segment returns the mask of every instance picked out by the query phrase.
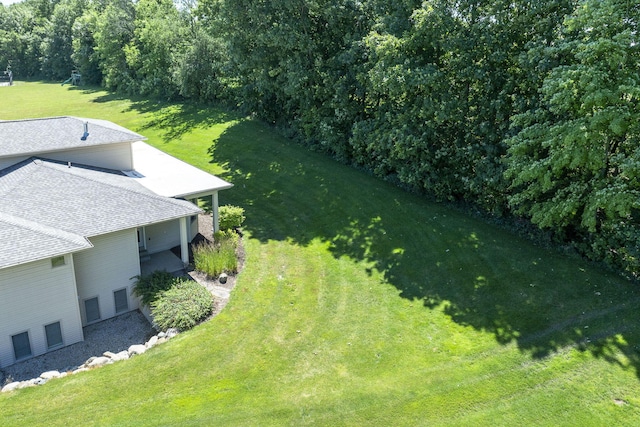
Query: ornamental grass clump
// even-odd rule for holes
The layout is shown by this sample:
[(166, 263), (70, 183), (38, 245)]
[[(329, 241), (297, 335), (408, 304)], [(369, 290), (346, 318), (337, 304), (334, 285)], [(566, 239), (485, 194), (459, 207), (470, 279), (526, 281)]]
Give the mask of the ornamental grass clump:
[(151, 313), (157, 327), (161, 330), (165, 330), (171, 328), (176, 328), (183, 331), (191, 328), (211, 314), (213, 310), (213, 299), (211, 293), (201, 285), (194, 281), (183, 279), (176, 279), (172, 287), (159, 293), (157, 297), (151, 304)]
[(211, 277), (216, 277), (223, 273), (236, 273), (238, 268), (237, 251), (239, 240), (238, 234), (231, 230), (214, 233), (214, 242), (208, 242), (197, 245), (193, 249), (195, 268)]

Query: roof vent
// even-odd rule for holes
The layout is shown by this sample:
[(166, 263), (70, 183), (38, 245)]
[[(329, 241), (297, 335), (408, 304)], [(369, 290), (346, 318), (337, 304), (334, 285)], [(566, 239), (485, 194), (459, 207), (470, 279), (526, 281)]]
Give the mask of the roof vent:
[(86, 141), (89, 135), (88, 128), (88, 122), (85, 122), (84, 125), (84, 132), (81, 138), (82, 141)]

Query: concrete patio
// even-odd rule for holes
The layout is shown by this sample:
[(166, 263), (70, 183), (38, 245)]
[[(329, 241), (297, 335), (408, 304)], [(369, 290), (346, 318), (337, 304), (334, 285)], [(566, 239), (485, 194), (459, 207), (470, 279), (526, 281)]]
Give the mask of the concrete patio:
[[(164, 251), (152, 254), (146, 254), (143, 258), (141, 257), (141, 275), (147, 275), (158, 270), (163, 270), (171, 273), (182, 272), (186, 269), (181, 259), (174, 254), (171, 250)], [(142, 260), (146, 258), (143, 262)]]

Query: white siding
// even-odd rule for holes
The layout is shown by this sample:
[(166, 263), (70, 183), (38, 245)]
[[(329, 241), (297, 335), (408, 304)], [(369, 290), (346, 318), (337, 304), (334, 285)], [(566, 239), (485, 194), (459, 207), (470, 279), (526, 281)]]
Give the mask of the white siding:
[(113, 292), (126, 287), (129, 300), (129, 309), (138, 309), (138, 300), (131, 295), (132, 286), (135, 281), (134, 276), (140, 275), (140, 265), (137, 240), (136, 228), (100, 236), (89, 238), (94, 247), (74, 255), (78, 296), (81, 312), (83, 325), (87, 323), (84, 308), (84, 300), (91, 298), (98, 297), (101, 320), (115, 316), (115, 304)]
[[(36, 153), (33, 155), (40, 157), (59, 161), (76, 163), (117, 170), (133, 170), (133, 164), (131, 143), (110, 144), (90, 147), (82, 147), (74, 149), (50, 152)], [(16, 156), (12, 157), (0, 158), (0, 169), (3, 169), (26, 159), (30, 156)]]
[(60, 322), (64, 345), (69, 345), (83, 340), (83, 335), (73, 270), (73, 259), (71, 255), (65, 255), (65, 266), (53, 267), (50, 259), (42, 260), (0, 270), (0, 368), (15, 363), (11, 336), (27, 331), (30, 339), (32, 355), (36, 356), (48, 352), (44, 326), (56, 322)]
[(37, 156), (50, 159), (68, 162), (83, 164), (110, 169), (119, 170), (129, 170), (133, 169), (133, 163), (130, 143), (123, 143), (119, 144), (111, 144), (92, 147), (85, 147), (78, 149), (59, 151), (48, 153), (41, 153)]
[(147, 251), (151, 254), (167, 250), (180, 245), (180, 229), (178, 220), (169, 221), (151, 225), (145, 227), (146, 245)]
[(199, 231), (199, 226), (198, 215), (193, 215), (189, 221), (188, 219), (188, 227), (190, 231), (189, 235), (190, 233), (189, 241), (193, 240), (198, 233)]

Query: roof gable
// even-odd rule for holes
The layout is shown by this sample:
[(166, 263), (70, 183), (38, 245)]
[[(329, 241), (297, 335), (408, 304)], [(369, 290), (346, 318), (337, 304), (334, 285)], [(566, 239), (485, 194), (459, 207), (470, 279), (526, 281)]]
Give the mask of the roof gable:
[(89, 248), (93, 246), (86, 238), (51, 227), (46, 226), (21, 218), (6, 214), (0, 214), (0, 269), (33, 261), (66, 254)]

